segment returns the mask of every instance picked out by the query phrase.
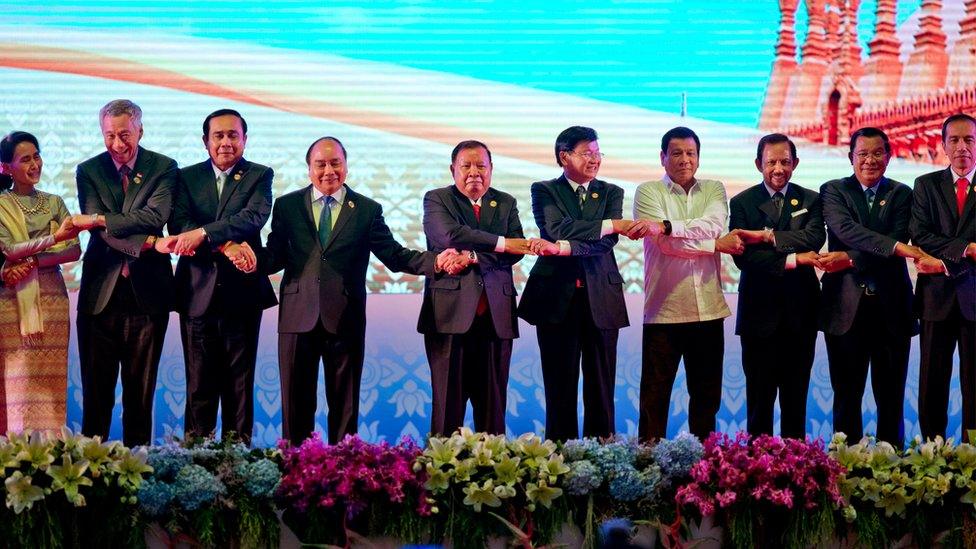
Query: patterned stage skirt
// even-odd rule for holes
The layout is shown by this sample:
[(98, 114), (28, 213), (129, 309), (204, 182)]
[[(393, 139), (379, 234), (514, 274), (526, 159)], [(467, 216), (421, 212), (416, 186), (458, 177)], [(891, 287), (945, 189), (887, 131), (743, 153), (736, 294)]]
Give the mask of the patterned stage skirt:
[(31, 347), (24, 346), (20, 333), (16, 293), (12, 288), (0, 288), (0, 433), (34, 430), (58, 431), (65, 424), (66, 416), (68, 343), (70, 326), (69, 302), (63, 278), (59, 270), (39, 272), (38, 280), (40, 285), (44, 333)]

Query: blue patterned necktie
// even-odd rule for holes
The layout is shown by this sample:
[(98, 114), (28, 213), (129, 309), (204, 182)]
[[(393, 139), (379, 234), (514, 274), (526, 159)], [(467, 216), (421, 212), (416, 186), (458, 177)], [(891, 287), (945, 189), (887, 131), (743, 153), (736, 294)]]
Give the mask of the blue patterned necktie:
[(319, 219), (318, 233), (321, 246), (324, 248), (328, 241), (332, 231), (332, 217), (331, 206), (336, 200), (331, 196), (326, 196), (323, 200), (323, 207)]
[(873, 208), (875, 196), (875, 192), (874, 188), (868, 188), (865, 192), (865, 196), (869, 211)]

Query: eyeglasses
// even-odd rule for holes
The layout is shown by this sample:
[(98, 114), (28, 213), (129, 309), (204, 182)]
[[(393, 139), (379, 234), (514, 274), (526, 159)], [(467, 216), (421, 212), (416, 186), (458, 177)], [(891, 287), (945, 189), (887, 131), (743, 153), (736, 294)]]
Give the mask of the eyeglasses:
[(862, 161), (871, 158), (875, 160), (880, 160), (884, 159), (887, 153), (882, 151), (875, 151), (870, 153), (861, 151), (854, 154), (857, 159)]
[(585, 152), (572, 152), (569, 154), (581, 157), (588, 161), (600, 160), (606, 156), (602, 152), (595, 152), (587, 151)]

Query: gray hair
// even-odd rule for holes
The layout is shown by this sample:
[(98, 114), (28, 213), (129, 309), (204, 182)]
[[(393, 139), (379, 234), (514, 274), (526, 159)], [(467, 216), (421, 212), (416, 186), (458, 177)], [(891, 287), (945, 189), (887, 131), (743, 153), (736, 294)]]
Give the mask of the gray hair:
[(140, 107), (132, 101), (125, 99), (118, 99), (109, 102), (100, 109), (99, 114), (99, 124), (107, 116), (112, 117), (124, 115), (129, 115), (137, 127), (142, 127), (142, 111)]

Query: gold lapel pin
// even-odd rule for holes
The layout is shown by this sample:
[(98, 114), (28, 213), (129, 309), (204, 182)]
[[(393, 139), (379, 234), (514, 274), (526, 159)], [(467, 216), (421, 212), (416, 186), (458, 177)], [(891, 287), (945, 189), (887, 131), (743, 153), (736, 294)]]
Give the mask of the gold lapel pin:
[(886, 202), (886, 200), (881, 200), (879, 203), (880, 206), (885, 206)]
[(133, 183), (137, 184), (141, 184), (143, 175), (141, 173), (137, 173), (133, 180)]
[(492, 199), (489, 203), (489, 206), (492, 207), (497, 207), (497, 201), (493, 200)]
[(239, 172), (235, 174), (233, 178), (236, 181), (240, 181), (242, 178), (242, 172)]
[(351, 200), (350, 199), (347, 203), (348, 207), (353, 208), (355, 208), (355, 203)]
[(599, 196), (599, 194), (595, 192), (594, 192), (590, 194), (593, 199), (597, 199)]
[(795, 198), (793, 199), (791, 199), (790, 204), (793, 206), (798, 206), (799, 204), (799, 200)]

